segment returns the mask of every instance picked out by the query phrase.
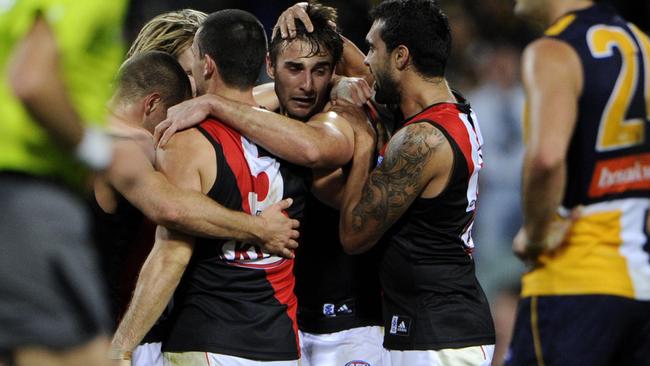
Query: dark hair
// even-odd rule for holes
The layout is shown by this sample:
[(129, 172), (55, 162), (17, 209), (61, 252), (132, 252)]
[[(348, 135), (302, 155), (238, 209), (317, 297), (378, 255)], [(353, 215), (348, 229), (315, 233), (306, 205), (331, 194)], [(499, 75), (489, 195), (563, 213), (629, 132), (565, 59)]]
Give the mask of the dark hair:
[(171, 106), (179, 103), (187, 99), (191, 98), (192, 94), (190, 81), (180, 64), (176, 61), (174, 57), (167, 53), (159, 51), (150, 51), (133, 56), (128, 59), (121, 67), (119, 72), (117, 81), (118, 85), (118, 99), (126, 98), (130, 99), (135, 98), (142, 97), (155, 92), (160, 93), (162, 99), (167, 106)]
[(409, 50), (413, 64), (417, 72), (428, 77), (438, 77), (444, 75), (451, 48), (451, 33), (447, 18), (434, 0), (389, 0), (383, 2), (371, 11), (371, 18), (375, 21), (385, 21), (379, 33), (387, 48), (387, 52), (393, 51), (398, 45), (405, 45)]
[(265, 59), (267, 40), (263, 26), (255, 16), (243, 10), (227, 9), (210, 14), (199, 29), (197, 39), (200, 56), (208, 55), (215, 61), (222, 79), (226, 85), (243, 90), (251, 89), (255, 84)]
[[(304, 25), (300, 20), (296, 19), (296, 39), (300, 39), (310, 44), (310, 51), (307, 57), (311, 57), (325, 52), (329, 52), (333, 60), (332, 67), (339, 62), (341, 58), (343, 50), (343, 41), (340, 35), (328, 22), (330, 21), (335, 23), (337, 19), (337, 12), (334, 8), (314, 2), (310, 2), (307, 7), (306, 11), (313, 25), (313, 32), (308, 33)], [(282, 39), (279, 30), (272, 39), (269, 48), (269, 53), (272, 65), (275, 65), (279, 52), (291, 43), (285, 39)]]

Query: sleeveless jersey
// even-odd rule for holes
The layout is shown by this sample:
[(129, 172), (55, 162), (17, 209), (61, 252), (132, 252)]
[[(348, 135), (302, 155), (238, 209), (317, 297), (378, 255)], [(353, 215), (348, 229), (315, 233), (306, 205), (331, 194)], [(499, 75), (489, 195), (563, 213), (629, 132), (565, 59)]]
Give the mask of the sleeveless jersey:
[(39, 12), (45, 17), (55, 37), (60, 58), (59, 65), (68, 96), (84, 123), (103, 124), (107, 102), (112, 95), (111, 84), (123, 57), (121, 26), (127, 3), (122, 0), (109, 1), (91, 0), (87, 1), (67, 0), (20, 0), (16, 1), (0, 1), (0, 70), (0, 117), (3, 123), (0, 135), (0, 171), (5, 170), (17, 171), (33, 175), (53, 177), (77, 186), (84, 183), (85, 169), (71, 154), (58, 146), (31, 116), (11, 89), (7, 71), (11, 55), (30, 30)]
[(650, 142), (647, 130), (650, 113), (650, 39), (634, 25), (626, 22), (607, 7), (597, 5), (563, 16), (546, 31), (546, 36), (562, 41), (571, 46), (579, 57), (583, 68), (583, 92), (579, 99), (576, 126), (568, 149), (566, 187), (561, 214), (579, 205), (583, 206), (581, 218), (576, 222), (562, 248), (552, 256), (545, 255), (540, 258), (540, 266), (523, 277), (523, 295), (561, 295), (606, 294), (650, 300), (650, 247), (646, 223), (650, 202)]
[[(434, 350), (491, 344), (495, 342), (493, 324), (487, 300), (475, 276), (475, 266), (471, 253), (474, 247), (471, 233), (476, 207), (478, 179), (478, 172), (483, 164), (481, 151), (482, 139), (476, 120), (468, 105), (462, 104), (440, 103), (431, 106), (406, 121), (404, 126), (416, 123), (431, 123), (444, 134), (451, 145), (454, 157), (453, 170), (446, 188), (435, 198), (417, 198), (398, 221), (389, 229), (382, 239), (387, 247), (380, 265), (380, 277), (383, 290), (384, 320), (384, 347), (391, 350)], [(383, 159), (383, 150), (379, 158), (380, 164)]]
[[(105, 270), (105, 275), (114, 323), (112, 330), (116, 329), (125, 313), (132, 298), (136, 285), (139, 273), (154, 244), (156, 225), (120, 194), (116, 193), (117, 206), (115, 212), (111, 214), (104, 212), (97, 202), (93, 199), (92, 206), (95, 218), (95, 231), (100, 260)], [(171, 309), (171, 303), (160, 318), (140, 343), (161, 342), (166, 331), (165, 325)]]
[[(268, 254), (256, 245), (234, 241), (198, 238), (195, 245), (193, 256), (175, 295), (173, 322), (167, 339), (163, 344), (163, 351), (176, 352), (203, 351), (263, 361), (293, 360), (299, 358), (298, 336), (296, 316), (297, 304), (294, 291), (293, 261)], [(207, 195), (227, 208), (254, 214), (258, 214), (270, 205), (288, 197), (299, 199), (288, 210), (289, 216), (300, 219), (302, 209), (299, 198), (305, 193), (302, 180), (281, 167), (274, 158), (260, 155), (258, 148), (232, 129), (214, 120), (208, 120), (199, 125), (198, 129), (212, 144), (216, 153), (217, 169), (217, 179)]]
[(358, 327), (381, 324), (381, 289), (379, 283), (376, 249), (361, 255), (350, 256), (344, 252), (339, 237), (339, 211), (322, 203), (309, 193), (306, 203), (304, 219), (301, 223), (302, 231), (302, 243), (296, 252), (296, 292), (299, 302), (298, 319), (300, 330), (311, 333), (332, 333)]

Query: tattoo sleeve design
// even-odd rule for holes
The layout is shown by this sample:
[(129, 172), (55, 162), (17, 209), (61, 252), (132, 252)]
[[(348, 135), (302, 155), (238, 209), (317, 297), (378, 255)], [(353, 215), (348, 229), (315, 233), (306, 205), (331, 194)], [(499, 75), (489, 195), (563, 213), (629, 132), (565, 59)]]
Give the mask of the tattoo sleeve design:
[(367, 223), (369, 219), (376, 220), (379, 227), (387, 227), (397, 220), (419, 194), (427, 183), (430, 177), (422, 177), (425, 167), (435, 150), (445, 143), (446, 138), (441, 131), (428, 123), (416, 123), (406, 128), (403, 134), (399, 134), (395, 136), (388, 147), (382, 164), (372, 172), (362, 191), (361, 198), (359, 202), (352, 212), (352, 226), (354, 231), (360, 231)]

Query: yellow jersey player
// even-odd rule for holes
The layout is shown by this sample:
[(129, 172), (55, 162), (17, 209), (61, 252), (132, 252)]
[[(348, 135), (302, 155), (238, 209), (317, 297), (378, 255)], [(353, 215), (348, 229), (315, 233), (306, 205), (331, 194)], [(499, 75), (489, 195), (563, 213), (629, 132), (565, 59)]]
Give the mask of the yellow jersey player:
[(510, 351), (506, 361), (507, 365), (647, 365), (650, 358), (650, 267), (647, 220), (650, 203), (650, 144), (646, 130), (650, 115), (650, 41), (647, 35), (605, 6), (582, 0), (518, 0), (515, 10), (519, 14), (536, 17), (550, 25), (544, 36), (527, 47), (523, 59), (523, 77), (527, 96), (525, 139), (527, 143), (523, 176), (524, 226), (515, 239), (513, 249), (533, 267), (523, 278), (522, 297)]
[(0, 354), (12, 365), (105, 365), (108, 340), (105, 334), (107, 317), (106, 306), (98, 276), (99, 272), (90, 243), (89, 222), (84, 206), (69, 187), (80, 188), (86, 171), (82, 163), (93, 169), (103, 169), (110, 163), (112, 150), (109, 138), (90, 125), (104, 121), (105, 104), (111, 95), (110, 84), (122, 58), (121, 26), (126, 1), (22, 0), (0, 2), (0, 70), (0, 119), (2, 123), (0, 138), (0, 206), (4, 210), (0, 224)]

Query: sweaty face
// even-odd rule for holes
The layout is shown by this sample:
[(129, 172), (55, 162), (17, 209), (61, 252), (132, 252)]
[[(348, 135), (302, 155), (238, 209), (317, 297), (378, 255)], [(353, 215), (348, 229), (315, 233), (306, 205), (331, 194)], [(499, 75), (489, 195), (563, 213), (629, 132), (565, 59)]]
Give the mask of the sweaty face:
[(197, 95), (195, 82), (192, 71), (193, 59), (193, 54), (191, 48), (192, 47), (188, 47), (180, 54), (177, 60), (189, 78), (192, 90), (192, 95), (195, 96)]
[(375, 94), (375, 99), (378, 103), (385, 104), (399, 104), (401, 97), (399, 90), (399, 84), (395, 77), (392, 75), (390, 55), (386, 48), (386, 45), (380, 36), (380, 30), (383, 25), (383, 21), (375, 21), (372, 26), (366, 38), (369, 48), (369, 50), (364, 62), (369, 68), (375, 80), (374, 86)]
[(275, 90), (282, 108), (285, 113), (294, 118), (305, 121), (315, 114), (321, 112), (329, 98), (328, 89), (332, 74), (332, 57), (328, 52), (308, 57), (312, 48), (308, 42), (299, 39), (295, 39), (278, 54), (275, 64), (270, 70), (275, 82)]
[(195, 88), (196, 88), (196, 95), (201, 95), (205, 94), (207, 87), (205, 78), (203, 76), (204, 65), (205, 61), (205, 57), (201, 57), (200, 54), (197, 41), (197, 36), (199, 33), (199, 32), (195, 35), (193, 43), (190, 49), (192, 54), (192, 61), (191, 72), (193, 76)]

